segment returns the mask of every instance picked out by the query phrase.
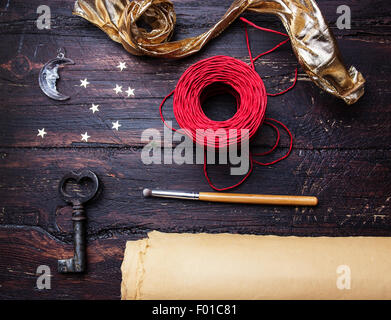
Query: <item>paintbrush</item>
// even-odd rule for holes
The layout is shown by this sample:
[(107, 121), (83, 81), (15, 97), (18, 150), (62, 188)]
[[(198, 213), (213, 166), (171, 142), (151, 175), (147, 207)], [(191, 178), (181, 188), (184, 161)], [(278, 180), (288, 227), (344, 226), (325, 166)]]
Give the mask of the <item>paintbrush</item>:
[(213, 202), (236, 203), (254, 204), (275, 205), (298, 206), (316, 206), (318, 203), (318, 198), (311, 196), (301, 196), (279, 195), (246, 194), (230, 193), (204, 192), (187, 192), (179, 191), (157, 190), (144, 189), (143, 192), (144, 197), (157, 197), (170, 198), (194, 200), (209, 201)]

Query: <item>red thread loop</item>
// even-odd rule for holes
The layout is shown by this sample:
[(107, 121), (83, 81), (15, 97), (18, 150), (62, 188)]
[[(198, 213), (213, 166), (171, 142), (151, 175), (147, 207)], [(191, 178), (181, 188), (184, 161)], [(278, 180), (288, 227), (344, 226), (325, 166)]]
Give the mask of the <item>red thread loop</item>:
[[(262, 56), (272, 52), (285, 43), (289, 41), (289, 38), (280, 43), (272, 49), (260, 54), (254, 60), (252, 57), (246, 24), (245, 27), (246, 40), (251, 64), (250, 67), (242, 61), (226, 56), (216, 56), (199, 61), (188, 68), (180, 78), (175, 89), (163, 99), (159, 107), (160, 116), (164, 124), (172, 130), (177, 131), (166, 123), (163, 114), (163, 107), (167, 99), (174, 94), (173, 107), (175, 118), (179, 125), (193, 141), (205, 147), (211, 147), (217, 149), (221, 147), (227, 148), (232, 145), (240, 143), (245, 140), (250, 140), (256, 133), (259, 127), (264, 123), (272, 128), (277, 134), (276, 142), (270, 150), (262, 153), (254, 153), (249, 155), (250, 168), (246, 175), (238, 182), (231, 186), (219, 188), (212, 183), (208, 175), (207, 169), (206, 152), (204, 158), (204, 174), (210, 187), (217, 191), (223, 191), (232, 189), (242, 184), (249, 176), (253, 169), (253, 163), (266, 166), (274, 164), (288, 157), (292, 149), (293, 139), (291, 132), (284, 124), (277, 120), (269, 118), (265, 119), (265, 115), (268, 95), (273, 96), (285, 93), (293, 88), (297, 80), (297, 68), (295, 74), (295, 81), (289, 88), (281, 92), (273, 94), (268, 94), (261, 78), (255, 70), (254, 62)], [(215, 121), (208, 118), (202, 110), (202, 103), (207, 97), (222, 92), (231, 93), (237, 100), (237, 113), (231, 118), (224, 121)], [(289, 149), (285, 155), (273, 161), (265, 163), (255, 160), (252, 156), (263, 156), (272, 153), (277, 147), (280, 141), (280, 132), (276, 124), (281, 125), (290, 137), (290, 144)], [(261, 30), (275, 33), (288, 37), (286, 34), (257, 26), (248, 20), (241, 18), (242, 21)], [(236, 134), (231, 134), (234, 130)]]
[[(240, 17), (240, 20), (258, 29), (265, 31), (274, 33), (288, 37), (288, 38), (281, 42), (271, 49), (267, 51), (260, 54), (253, 59), (250, 46), (248, 33), (247, 29), (247, 25), (245, 23), (245, 30), (246, 42), (249, 55), (250, 59), (251, 66), (254, 70), (255, 68), (254, 62), (261, 57), (270, 53), (274, 51), (281, 46), (286, 43), (290, 40), (288, 35), (284, 33), (280, 32), (274, 30), (261, 27), (258, 26), (253, 23), (242, 17)], [(276, 93), (267, 93), (268, 96), (276, 96), (281, 95), (287, 92), (292, 89), (296, 85), (298, 73), (297, 67), (295, 70), (295, 76), (293, 84), (288, 88), (280, 92)]]

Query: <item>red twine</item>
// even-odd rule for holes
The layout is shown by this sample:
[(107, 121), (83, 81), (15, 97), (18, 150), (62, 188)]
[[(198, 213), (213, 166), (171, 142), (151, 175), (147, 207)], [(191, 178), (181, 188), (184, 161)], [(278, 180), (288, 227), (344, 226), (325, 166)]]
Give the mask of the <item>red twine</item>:
[[(204, 174), (209, 185), (216, 191), (223, 191), (235, 188), (244, 182), (252, 172), (253, 163), (265, 166), (274, 164), (288, 157), (292, 149), (293, 141), (292, 134), (284, 124), (277, 120), (265, 117), (267, 101), (267, 96), (275, 96), (283, 94), (290, 90), (295, 86), (297, 79), (297, 67), (295, 71), (295, 79), (292, 85), (282, 92), (270, 94), (266, 92), (263, 81), (255, 70), (254, 62), (261, 57), (272, 52), (287, 42), (289, 37), (270, 50), (264, 52), (253, 58), (251, 52), (247, 29), (245, 24), (246, 41), (250, 59), (250, 66), (242, 61), (226, 56), (216, 56), (199, 61), (188, 68), (180, 78), (175, 89), (163, 99), (159, 108), (162, 121), (170, 130), (177, 131), (166, 123), (162, 110), (164, 103), (174, 93), (173, 108), (175, 117), (177, 122), (184, 132), (198, 144), (212, 148), (227, 147), (233, 144), (240, 144), (243, 139), (251, 139), (263, 123), (272, 127), (276, 133), (277, 137), (274, 146), (268, 151), (261, 153), (249, 153), (250, 168), (247, 174), (237, 183), (229, 187), (219, 188), (213, 185), (207, 173), (206, 152), (204, 162)], [(215, 121), (208, 118), (202, 110), (202, 104), (205, 99), (222, 92), (231, 94), (236, 98), (237, 106), (237, 111), (233, 117), (224, 121)], [(278, 127), (274, 124), (280, 124), (290, 137), (290, 144), (288, 152), (283, 156), (271, 162), (263, 163), (253, 159), (253, 156), (262, 156), (272, 153), (278, 146), (280, 139), (280, 133)], [(277, 31), (260, 27), (241, 17), (242, 21), (258, 29), (282, 35), (288, 37), (288, 35)], [(248, 134), (242, 137), (242, 129), (248, 129)], [(236, 135), (228, 134), (232, 128), (236, 131)]]

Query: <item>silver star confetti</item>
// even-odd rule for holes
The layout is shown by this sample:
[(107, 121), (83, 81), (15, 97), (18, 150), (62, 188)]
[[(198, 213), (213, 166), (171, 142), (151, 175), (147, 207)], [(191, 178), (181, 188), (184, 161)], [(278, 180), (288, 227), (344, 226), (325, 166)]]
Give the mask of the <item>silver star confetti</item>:
[(44, 131), (46, 130), (44, 128), (42, 129), (38, 129), (38, 133), (37, 136), (41, 136), (42, 140), (44, 137), (44, 136), (48, 133)]
[(83, 79), (85, 80), (80, 80), (81, 84), (79, 85), (82, 86), (85, 88), (87, 88), (88, 84), (90, 84), (87, 80), (87, 78)]
[(116, 67), (120, 69), (120, 71), (124, 71), (122, 70), (128, 68), (126, 67), (126, 63), (124, 62), (120, 62), (120, 64)]
[(89, 137), (86, 131), (84, 134), (81, 134), (82, 138), (81, 140), (87, 142), (88, 142), (88, 138), (89, 140), (90, 136)]
[(99, 111), (99, 105), (92, 104), (92, 107), (88, 108), (93, 112), (94, 115), (94, 113)]
[(117, 93), (115, 94), (117, 94), (121, 92), (122, 92), (122, 86), (119, 86), (117, 83), (116, 86), (113, 90)]
[(134, 96), (134, 90), (136, 89), (130, 89), (132, 88), (128, 87), (128, 90), (124, 91), (127, 93), (128, 97), (130, 96)]
[(114, 129), (118, 131), (121, 126), (119, 123), (119, 121), (115, 121), (117, 122), (112, 122), (112, 129)]

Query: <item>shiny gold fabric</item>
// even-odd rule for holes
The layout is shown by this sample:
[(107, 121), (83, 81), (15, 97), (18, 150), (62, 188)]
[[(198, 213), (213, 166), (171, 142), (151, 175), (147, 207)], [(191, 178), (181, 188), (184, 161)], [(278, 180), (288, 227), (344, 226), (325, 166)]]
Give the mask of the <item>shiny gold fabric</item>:
[[(196, 53), (210, 40), (218, 35), (246, 10), (262, 13), (270, 13), (278, 16), (284, 25), (290, 37), (293, 49), (302, 67), (312, 80), (324, 90), (342, 99), (349, 104), (355, 103), (364, 93), (364, 77), (353, 66), (348, 69), (343, 64), (336, 41), (319, 9), (314, 0), (235, 0), (221, 19), (214, 27), (198, 36), (177, 41), (169, 42), (173, 32), (176, 20), (176, 16), (172, 2), (167, 0), (76, 0), (74, 10), (74, 14), (81, 16), (99, 27), (113, 40), (122, 44), (127, 51), (135, 55), (144, 55), (167, 58), (180, 58)], [(138, 20), (142, 21), (150, 25), (152, 29), (150, 32), (136, 24)]]

